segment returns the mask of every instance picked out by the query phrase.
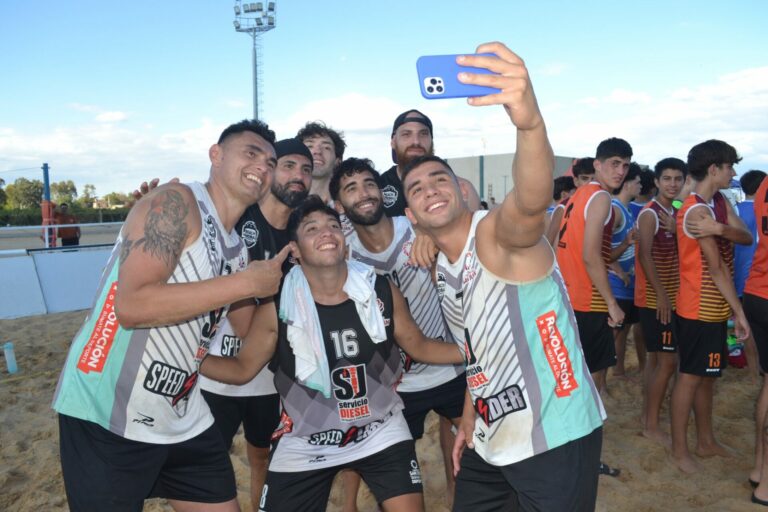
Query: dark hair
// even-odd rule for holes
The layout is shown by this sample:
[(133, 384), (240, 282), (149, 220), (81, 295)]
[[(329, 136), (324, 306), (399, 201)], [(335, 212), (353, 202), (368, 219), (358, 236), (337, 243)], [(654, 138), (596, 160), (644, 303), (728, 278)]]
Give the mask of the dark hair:
[(641, 189), (639, 195), (644, 196), (651, 194), (652, 190), (656, 187), (654, 179), (655, 177), (654, 172), (647, 168), (643, 168), (645, 169), (641, 169), (640, 175), (641, 181)]
[(339, 214), (318, 196), (313, 194), (309, 196), (292, 211), (289, 217), (286, 229), (290, 240), (297, 241), (297, 231), (300, 224), (306, 217), (315, 212), (321, 212), (333, 217), (337, 222), (341, 223)]
[(221, 133), (217, 143), (220, 144), (226, 139), (231, 136), (245, 132), (251, 132), (260, 136), (274, 146), (275, 140), (275, 133), (271, 130), (269, 128), (267, 124), (261, 121), (253, 119), (253, 120), (245, 119), (229, 126)]
[(581, 175), (590, 174), (596, 173), (593, 164), (595, 159), (591, 157), (583, 157), (576, 162), (572, 167), (572, 173), (575, 179)]
[(350, 157), (341, 162), (334, 170), (329, 183), (329, 191), (332, 199), (337, 200), (339, 195), (341, 178), (344, 176), (350, 177), (356, 174), (364, 172), (369, 172), (376, 181), (379, 175), (370, 159), (364, 158), (360, 158)]
[(662, 174), (664, 170), (669, 169), (673, 169), (678, 170), (682, 172), (684, 179), (688, 173), (688, 168), (685, 162), (678, 158), (672, 157), (661, 159), (655, 166), (654, 169), (654, 177), (657, 179), (661, 179)]
[(481, 200), (480, 202), (482, 211), (483, 210), (488, 210), (489, 208), (488, 204), (485, 200)]
[(554, 179), (553, 198), (556, 202), (560, 200), (563, 192), (567, 192), (575, 189), (576, 187), (573, 177), (569, 176), (561, 176)]
[(613, 137), (602, 141), (598, 146), (596, 152), (596, 159), (603, 161), (609, 158), (615, 157), (626, 158), (631, 158), (633, 154), (632, 148), (628, 142), (622, 139)]
[(613, 191), (613, 195), (619, 194), (622, 190), (625, 183), (632, 180), (641, 175), (643, 169), (635, 162), (631, 162), (628, 169), (627, 173), (624, 178), (620, 186)]
[(335, 156), (342, 160), (346, 146), (346, 143), (343, 138), (343, 132), (338, 132), (319, 121), (314, 122), (309, 122), (297, 132), (296, 138), (304, 141), (305, 139), (320, 136), (326, 136), (330, 138), (334, 145)]
[(767, 174), (760, 170), (750, 170), (740, 177), (739, 182), (743, 191), (747, 195), (754, 195)]
[(451, 174), (455, 177), (455, 173), (448, 163), (443, 159), (434, 155), (422, 155), (411, 160), (402, 170), (401, 183), (404, 184), (406, 176), (414, 169), (419, 166), (426, 163), (431, 162), (437, 162), (441, 164), (449, 170)]
[(687, 161), (689, 172), (694, 179), (698, 181), (704, 180), (708, 174), (708, 169), (711, 165), (734, 164), (741, 161), (734, 147), (720, 140), (711, 139), (696, 145), (689, 151)]

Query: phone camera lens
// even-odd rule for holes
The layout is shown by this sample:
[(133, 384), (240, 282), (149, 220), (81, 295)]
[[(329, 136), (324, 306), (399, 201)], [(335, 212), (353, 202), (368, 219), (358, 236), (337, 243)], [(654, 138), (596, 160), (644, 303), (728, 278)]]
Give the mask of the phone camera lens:
[(436, 85), (437, 83), (437, 79), (433, 78), (430, 81), (430, 82), (432, 85)]
[(438, 93), (442, 93), (443, 92), (443, 88), (442, 86), (438, 86), (436, 89)]
[(432, 86), (428, 86), (426, 90), (428, 91), (426, 92), (432, 93), (434, 92), (434, 88)]

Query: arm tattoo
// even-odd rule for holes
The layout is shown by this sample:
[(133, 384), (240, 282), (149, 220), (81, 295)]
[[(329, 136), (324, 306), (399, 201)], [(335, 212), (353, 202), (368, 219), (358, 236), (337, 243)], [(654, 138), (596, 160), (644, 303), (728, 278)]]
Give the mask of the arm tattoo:
[(144, 225), (144, 237), (135, 241), (126, 238), (123, 242), (120, 257), (121, 264), (124, 263), (133, 249), (140, 246), (154, 257), (163, 261), (171, 269), (176, 265), (183, 249), (184, 242), (188, 233), (186, 217), (189, 212), (189, 207), (185, 202), (181, 194), (175, 190), (169, 190), (153, 200)]

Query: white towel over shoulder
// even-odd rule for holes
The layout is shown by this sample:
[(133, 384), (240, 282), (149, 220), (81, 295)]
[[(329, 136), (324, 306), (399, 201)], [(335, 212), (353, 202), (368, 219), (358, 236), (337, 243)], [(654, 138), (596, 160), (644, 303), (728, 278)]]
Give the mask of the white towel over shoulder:
[[(296, 378), (303, 384), (322, 393), (326, 398), (330, 398), (330, 373), (317, 309), (307, 280), (300, 265), (293, 267), (286, 277), (281, 291), (279, 316), (287, 325), (287, 337), (296, 359), (295, 368)], [(356, 261), (347, 261), (348, 273), (343, 289), (355, 304), (356, 310), (363, 325), (374, 343), (385, 341), (387, 336), (382, 313), (379, 308), (374, 286), (376, 275), (372, 267)]]

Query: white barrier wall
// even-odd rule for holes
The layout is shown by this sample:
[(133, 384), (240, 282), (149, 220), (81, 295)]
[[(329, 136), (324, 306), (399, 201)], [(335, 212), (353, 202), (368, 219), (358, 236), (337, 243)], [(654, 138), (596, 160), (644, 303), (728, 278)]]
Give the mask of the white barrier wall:
[(43, 252), (34, 252), (29, 255), (16, 255), (0, 258), (0, 320), (34, 315), (90, 309), (103, 268), (113, 247), (75, 249), (74, 250)]

